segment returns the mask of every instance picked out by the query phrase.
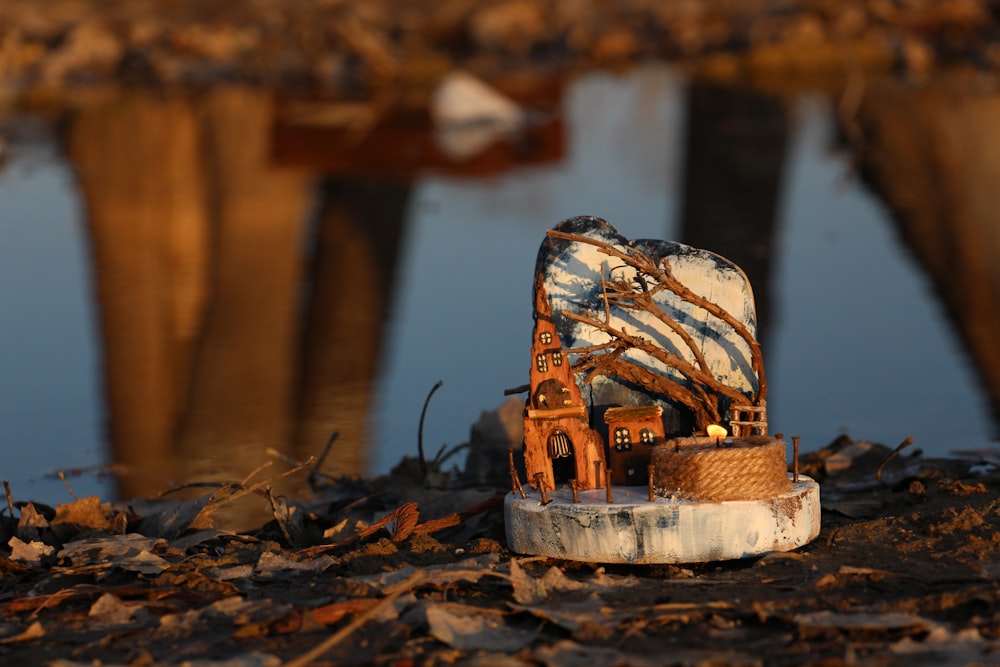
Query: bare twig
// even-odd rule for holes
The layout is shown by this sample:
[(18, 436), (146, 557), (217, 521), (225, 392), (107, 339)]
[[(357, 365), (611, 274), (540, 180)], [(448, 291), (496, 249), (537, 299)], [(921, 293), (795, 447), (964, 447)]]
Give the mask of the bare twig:
[(458, 453), (471, 447), (471, 443), (464, 443), (457, 446), (450, 448), (443, 446), (437, 457), (436, 455), (433, 465), (439, 470), (447, 461)]
[[(755, 403), (760, 405), (766, 400), (767, 388), (766, 377), (763, 362), (763, 357), (759, 343), (742, 322), (738, 320), (723, 308), (693, 292), (674, 277), (671, 272), (668, 260), (664, 258), (662, 263), (663, 267), (663, 281), (671, 291), (686, 301), (702, 308), (727, 324), (739, 335), (750, 348), (751, 356), (751, 365), (758, 377), (758, 389)], [(656, 276), (659, 281), (661, 276)]]
[(286, 526), (286, 522), (279, 517), (280, 515), (277, 501), (273, 495), (271, 487), (268, 485), (265, 490), (266, 495), (274, 518), (286, 540), (289, 545), (296, 545), (291, 535)]
[(737, 402), (742, 402), (746, 400), (746, 396), (715, 378), (713, 374), (705, 372), (679, 357), (650, 343), (639, 337), (628, 334), (624, 329), (617, 329), (585, 316), (570, 312), (564, 311), (563, 316), (596, 328), (626, 343), (631, 347), (641, 350), (662, 363), (676, 370), (692, 381), (708, 387), (717, 393)]
[[(194, 523), (203, 518), (208, 516), (221, 507), (251, 493), (260, 493), (266, 496), (266, 492), (262, 492), (261, 489), (269, 488), (273, 482), (281, 480), (298, 473), (312, 465), (316, 458), (311, 456), (304, 462), (284, 472), (273, 478), (262, 481), (250, 486), (238, 483), (210, 482), (193, 483), (171, 488), (161, 493), (160, 497), (184, 488), (203, 487), (218, 487), (217, 491), (211, 495), (197, 515), (190, 523)], [(249, 480), (260, 468), (245, 479)]]
[(8, 508), (12, 519), (14, 518), (14, 510), (15, 510), (12, 497), (12, 493), (10, 485), (7, 480), (3, 480), (3, 484), (5, 491), (6, 499)]
[[(293, 466), (297, 469), (301, 469), (307, 464), (270, 447), (264, 451), (267, 455), (280, 460), (289, 465)], [(331, 482), (336, 482), (337, 478), (317, 470), (315, 464), (309, 474), (312, 476), (322, 477)]]
[(882, 461), (876, 473), (876, 478), (880, 483), (882, 480), (882, 472), (887, 463), (895, 457), (906, 448), (910, 446), (914, 443), (914, 437), (908, 436)]
[(512, 488), (512, 492), (516, 492), (519, 493), (522, 499), (526, 497), (525, 493), (520, 482), (514, 459), (514, 452), (513, 448), (508, 448), (508, 465)]
[(299, 466), (288, 470), (274, 477), (257, 483), (249, 487), (241, 485), (237, 487), (231, 498), (225, 498), (222, 502), (227, 503), (249, 494), (258, 492), (272, 483), (289, 477), (313, 465), (316, 460), (314, 456), (311, 456)]
[(694, 356), (700, 369), (705, 372), (710, 372), (707, 362), (701, 350), (693, 338), (682, 325), (657, 306), (652, 296), (655, 292), (648, 291), (639, 294), (632, 292), (625, 294), (616, 295), (616, 305), (628, 309), (636, 308), (650, 313), (679, 336)]
[(443, 385), (443, 381), (438, 380), (429, 392), (424, 402), (418, 428), (418, 448), (419, 462), (422, 476), (425, 482), (428, 474), (427, 466), (424, 454), (423, 441), (423, 431), (425, 418), (429, 403), (435, 392)]
[(603, 355), (599, 369), (600, 373), (619, 378), (664, 395), (689, 408), (692, 412), (699, 428), (703, 428), (712, 423), (718, 423), (719, 417), (717, 408), (712, 402), (698, 399), (689, 389), (665, 376), (651, 371), (640, 366), (608, 355)]
[(318, 470), (323, 464), (330, 451), (332, 450), (332, 446), (339, 436), (339, 431), (334, 430), (329, 437), (325, 447), (323, 451), (312, 468), (307, 478), (307, 482), (311, 488), (316, 489), (316, 477), (323, 474)]
[[(662, 265), (658, 265), (654, 260), (635, 248), (626, 247), (621, 250), (601, 240), (578, 234), (549, 230), (546, 235), (553, 238), (590, 245), (598, 248), (602, 253), (621, 259), (640, 272), (655, 280), (659, 284), (647, 294), (651, 295), (662, 285), (683, 300), (701, 308), (730, 326), (749, 345), (751, 356), (751, 365), (758, 379), (758, 388), (754, 403), (761, 404), (766, 398), (767, 387), (761, 350), (759, 344), (743, 323), (738, 320), (720, 306), (693, 292), (673, 276), (667, 258), (662, 259)], [(651, 298), (644, 295), (630, 292), (629, 299)], [(622, 292), (619, 296), (624, 299), (626, 293)]]
[(607, 271), (607, 263), (606, 261), (602, 263), (601, 288), (602, 286), (602, 298), (604, 306), (605, 316), (605, 324), (610, 325), (610, 307), (607, 294), (607, 284), (604, 276)]
[(266, 461), (252, 471), (240, 482), (240, 486), (245, 487), (250, 481), (254, 477), (263, 470), (271, 466), (273, 462), (271, 461)]
[(70, 485), (67, 480), (64, 472), (61, 469), (58, 473), (59, 478), (62, 482), (71, 496), (72, 496), (74, 500), (79, 500), (79, 498)]

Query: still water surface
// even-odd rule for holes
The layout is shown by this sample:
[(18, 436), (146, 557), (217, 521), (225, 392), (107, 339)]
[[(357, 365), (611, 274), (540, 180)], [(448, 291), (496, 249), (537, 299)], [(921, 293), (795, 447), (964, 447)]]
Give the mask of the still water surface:
[[(368, 409), (332, 416), (335, 426), (365, 432), (367, 472), (383, 472), (416, 449), (416, 429), (424, 396), (437, 379), (445, 382), (431, 404), (425, 429), (427, 449), (464, 442), (481, 411), (501, 404), (503, 389), (526, 382), (531, 321), (530, 290), (535, 253), (546, 229), (568, 216), (586, 214), (604, 217), (627, 236), (691, 241), (691, 222), (682, 220), (689, 104), (686, 84), (665, 68), (651, 67), (621, 75), (591, 74), (569, 84), (562, 101), (566, 151), (560, 160), (481, 178), (422, 174), (411, 181)], [(829, 102), (816, 95), (784, 100), (773, 218), (759, 234), (762, 246), (753, 250), (765, 283), (753, 285), (766, 316), (761, 326), (770, 387), (768, 406), (772, 431), (802, 435), (805, 450), (821, 447), (840, 433), (893, 445), (909, 434), (929, 454), (989, 446), (995, 429), (976, 369), (923, 270), (903, 244), (886, 208), (852, 175), (848, 154), (836, 149)], [(112, 462), (107, 424), (110, 420), (93, 252), (74, 167), (51, 134), (16, 144), (13, 159), (0, 175), (0, 416), (4, 479), (12, 480), (16, 496), (61, 501), (68, 497), (59, 482), (43, 477), (50, 470)], [(260, 444), (287, 450), (283, 442), (256, 443), (234, 461), (233, 449), (200, 450), (203, 477), (228, 466), (227, 477), (238, 477), (265, 460)], [(697, 229), (698, 244), (731, 256), (730, 230)], [(113, 481), (86, 476), (72, 481), (77, 494), (116, 495)], [(322, 441), (295, 450), (296, 456), (320, 451)], [(303, 235), (303, 257), (310, 253), (309, 235)]]

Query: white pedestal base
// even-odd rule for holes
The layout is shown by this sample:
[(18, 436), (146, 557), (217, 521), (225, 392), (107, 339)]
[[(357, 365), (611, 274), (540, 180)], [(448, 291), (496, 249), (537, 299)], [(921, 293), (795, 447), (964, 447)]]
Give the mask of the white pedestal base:
[(772, 551), (789, 551), (808, 543), (820, 533), (820, 486), (809, 477), (801, 475), (790, 492), (771, 498), (747, 501), (700, 502), (657, 497), (650, 503), (646, 487), (613, 487), (613, 503), (607, 503), (604, 489), (579, 492), (579, 503), (573, 503), (571, 491), (561, 489), (548, 493), (549, 503), (543, 507), (538, 493), (526, 486), (527, 498), (511, 492), (505, 499), (505, 518), (508, 547), (515, 552), (579, 561), (603, 563), (692, 563), (744, 558)]

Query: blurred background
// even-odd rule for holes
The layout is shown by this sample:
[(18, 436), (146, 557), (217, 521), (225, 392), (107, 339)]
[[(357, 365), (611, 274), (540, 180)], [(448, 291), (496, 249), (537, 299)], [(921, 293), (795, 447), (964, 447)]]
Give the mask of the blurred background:
[(570, 215), (601, 215), (628, 237), (673, 239), (722, 254), (744, 268), (754, 288), (769, 384), (771, 431), (802, 435), (805, 450), (821, 447), (842, 433), (894, 446), (909, 435), (930, 455), (973, 449), (993, 457), (1000, 408), (1000, 86), (1000, 4), (984, 1), (606, 2), (598, 0), (396, 1), (129, 2), (6, 0), (0, 10), (0, 472), (19, 499), (68, 500), (53, 470), (88, 469), (70, 481), (77, 493), (130, 499), (190, 480), (238, 480), (269, 459), (268, 447), (299, 460), (321, 453), (332, 430), (340, 434), (322, 470), (332, 475), (377, 475), (415, 453), (421, 406), (436, 380), (445, 382), (429, 406), (423, 440), (429, 453), (465, 442), (480, 413), (500, 407), (505, 389), (528, 381), (534, 256), (546, 230)]

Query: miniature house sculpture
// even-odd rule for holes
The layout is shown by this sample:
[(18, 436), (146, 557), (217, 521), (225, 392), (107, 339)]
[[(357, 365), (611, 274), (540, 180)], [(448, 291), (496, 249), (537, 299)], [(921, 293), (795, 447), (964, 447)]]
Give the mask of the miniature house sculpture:
[(662, 441), (664, 434), (662, 419), (663, 408), (657, 404), (646, 406), (616, 407), (607, 409), (604, 415), (604, 420), (608, 428), (609, 467), (612, 473), (612, 483), (619, 485), (645, 485), (651, 458), (651, 452), (655, 444)]
[[(539, 252), (534, 283), (534, 326), (531, 349), (530, 390), (524, 417), (525, 442), (524, 455), (530, 486), (537, 488), (537, 479), (544, 479), (546, 490), (574, 481), (579, 490), (602, 488), (608, 470), (615, 485), (646, 485), (653, 446), (667, 437), (685, 436), (731, 416), (732, 427), (745, 424), (747, 432), (766, 433), (766, 384), (753, 331), (756, 325), (751, 293), (745, 275), (735, 265), (711, 253), (668, 242), (628, 242), (603, 220), (595, 218), (568, 219), (551, 232)], [(692, 275), (703, 293), (712, 294), (719, 303), (709, 302), (674, 277)], [(666, 275), (660, 265), (674, 269)]]
[(504, 502), (509, 547), (514, 551), (596, 562), (689, 562), (743, 557), (767, 551), (793, 549), (813, 539), (819, 532), (819, 488), (809, 477), (788, 474), (784, 441), (768, 436), (765, 374), (760, 346), (755, 339), (756, 317), (749, 281), (737, 266), (713, 253), (666, 241), (629, 241), (599, 217), (570, 218), (549, 231), (539, 251), (533, 290), (534, 312), (528, 392), (524, 410), (524, 464), (534, 497), (525, 492), (511, 461), (512, 491)]
[(535, 292), (535, 323), (531, 347), (532, 363), (530, 374), (531, 392), (526, 406), (524, 423), (525, 439), (536, 445), (523, 451), (531, 485), (544, 484), (547, 489), (555, 489), (557, 479), (564, 482), (575, 478), (578, 488), (591, 489), (603, 486), (605, 463), (603, 444), (599, 436), (589, 425), (589, 412), (584, 403), (581, 391), (574, 378), (569, 359), (563, 352), (558, 333), (553, 323), (544, 288), (538, 283)]

